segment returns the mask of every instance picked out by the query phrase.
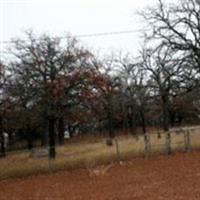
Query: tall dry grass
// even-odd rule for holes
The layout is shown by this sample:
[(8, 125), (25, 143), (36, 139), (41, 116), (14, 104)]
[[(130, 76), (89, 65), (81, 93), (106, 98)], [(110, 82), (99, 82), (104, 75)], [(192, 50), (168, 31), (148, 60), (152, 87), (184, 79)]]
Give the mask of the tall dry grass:
[[(84, 143), (67, 144), (64, 146), (57, 148), (57, 158), (54, 160), (49, 160), (47, 156), (40, 158), (36, 157), (31, 157), (29, 151), (25, 151), (8, 153), (7, 157), (0, 159), (0, 179), (4, 179), (18, 177), (24, 177), (29, 175), (33, 175), (43, 173), (49, 173), (54, 172), (60, 170), (71, 170), (79, 168), (85, 168), (89, 171), (91, 169), (95, 169), (96, 166), (103, 165), (119, 160), (124, 160), (133, 158), (135, 156), (139, 156), (144, 155), (144, 139), (142, 135), (139, 135), (137, 138), (133, 136), (129, 135), (130, 136), (122, 136), (117, 138), (118, 141), (119, 153), (117, 156), (116, 145), (110, 146), (106, 145), (105, 139), (91, 143), (84, 142)], [(151, 150), (151, 154), (162, 152), (164, 152), (165, 148), (165, 142), (166, 142), (164, 133), (161, 133), (161, 137), (160, 139), (156, 133), (150, 133)], [(172, 148), (174, 150), (184, 150), (184, 137), (183, 133), (172, 132), (171, 136)], [(191, 143), (192, 148), (200, 148), (200, 129), (198, 126), (195, 130), (191, 131), (190, 135)]]

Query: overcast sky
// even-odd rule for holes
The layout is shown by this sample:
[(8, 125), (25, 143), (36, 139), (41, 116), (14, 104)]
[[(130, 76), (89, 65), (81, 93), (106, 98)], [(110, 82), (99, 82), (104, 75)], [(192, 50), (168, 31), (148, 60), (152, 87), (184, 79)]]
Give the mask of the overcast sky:
[[(80, 0), (0, 0), (0, 41), (7, 41), (14, 37), (19, 36), (23, 37), (22, 30), (33, 29), (37, 33), (47, 32), (52, 35), (57, 36), (63, 36), (69, 32), (73, 35), (89, 34), (96, 33), (111, 32), (131, 30), (135, 30), (135, 32), (130, 34), (126, 34), (106, 36), (96, 37), (80, 38), (82, 43), (95, 50), (99, 49), (102, 51), (118, 50), (136, 52), (139, 47), (140, 40), (139, 39), (140, 34), (138, 31), (142, 26), (135, 14), (135, 11), (149, 5), (153, 5), (157, 0)], [(4, 48), (1, 42), (1, 50)]]

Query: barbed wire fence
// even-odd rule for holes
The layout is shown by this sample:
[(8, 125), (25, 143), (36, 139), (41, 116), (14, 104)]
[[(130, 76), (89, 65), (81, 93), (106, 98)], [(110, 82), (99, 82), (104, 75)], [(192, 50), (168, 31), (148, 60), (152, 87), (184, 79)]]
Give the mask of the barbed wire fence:
[(0, 179), (4, 179), (14, 177), (20, 177), (40, 173), (51, 173), (60, 170), (66, 170), (80, 168), (85, 168), (89, 170), (93, 170), (103, 165), (108, 165), (112, 163), (118, 163), (120, 164), (136, 157), (142, 157), (147, 159), (157, 154), (168, 155), (178, 151), (189, 152), (200, 148), (200, 129), (199, 125), (194, 127), (172, 129), (168, 132), (162, 132), (160, 137), (158, 137), (158, 133), (155, 132), (138, 135), (137, 138), (131, 135), (127, 136), (119, 136), (115, 138), (112, 146), (107, 146), (105, 137), (93, 142), (88, 142), (70, 143), (66, 141), (65, 145), (56, 147), (57, 156), (54, 160), (48, 157), (49, 146), (41, 147), (36, 147), (31, 150), (26, 149), (14, 151), (6, 151), (6, 157), (0, 159)]

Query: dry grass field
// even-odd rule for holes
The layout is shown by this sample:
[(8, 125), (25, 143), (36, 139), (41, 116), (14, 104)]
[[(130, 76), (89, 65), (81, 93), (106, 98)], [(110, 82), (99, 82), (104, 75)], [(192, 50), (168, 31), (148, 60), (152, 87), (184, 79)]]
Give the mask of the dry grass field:
[(56, 173), (45, 175), (37, 175), (26, 178), (5, 180), (0, 182), (0, 199), (3, 200), (200, 200), (200, 191), (199, 187), (200, 183), (200, 151), (193, 151), (190, 153), (182, 153), (178, 152), (170, 156), (160, 155), (154, 156), (148, 159), (139, 158), (135, 158), (128, 161), (121, 162), (121, 164), (102, 165), (93, 169), (92, 173), (86, 169), (78, 169), (71, 171), (61, 171)]
[[(9, 153), (6, 158), (0, 159), (0, 179), (4, 179), (16, 177), (22, 177), (35, 174), (47, 173), (60, 170), (70, 170), (80, 168), (86, 168), (89, 172), (99, 165), (113, 163), (111, 162), (122, 160), (128, 160), (133, 158), (137, 156), (144, 156), (144, 140), (142, 135), (137, 138), (130, 136), (122, 136), (117, 138), (119, 150), (119, 155), (117, 155), (116, 146), (117, 145), (109, 146), (106, 145), (105, 138), (95, 142), (86, 142), (66, 144), (65, 146), (57, 148), (57, 157), (55, 161), (50, 161), (49, 163), (48, 157), (43, 157), (39, 158), (30, 156), (30, 152), (26, 151), (16, 152)], [(163, 153), (165, 150), (165, 136), (162, 132), (160, 139), (155, 132), (150, 134), (151, 148), (151, 154), (159, 153)], [(172, 138), (172, 150), (184, 150), (184, 134), (174, 132), (171, 134)], [(191, 132), (190, 137), (192, 149), (197, 149), (200, 145), (200, 131), (199, 127), (194, 127), (196, 129)]]

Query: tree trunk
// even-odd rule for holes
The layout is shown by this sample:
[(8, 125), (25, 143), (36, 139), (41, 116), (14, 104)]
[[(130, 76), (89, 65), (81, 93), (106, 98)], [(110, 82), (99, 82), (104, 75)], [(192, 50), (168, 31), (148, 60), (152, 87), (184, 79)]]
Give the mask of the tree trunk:
[(132, 117), (131, 122), (132, 123), (131, 128), (132, 134), (136, 134), (136, 118), (135, 113), (132, 113)]
[(4, 141), (5, 143), (3, 132), (3, 120), (1, 116), (0, 119), (0, 147), (1, 145), (0, 154), (1, 152), (0, 156), (3, 157), (7, 156), (6, 155), (5, 145)]
[(123, 113), (122, 126), (123, 133), (126, 133), (128, 128), (127, 121), (127, 115), (125, 107), (124, 98), (122, 98), (121, 107), (121, 112)]
[(169, 99), (168, 95), (164, 95), (162, 96), (163, 116), (163, 128), (165, 132), (166, 138), (166, 152), (169, 156), (172, 152), (171, 145), (171, 135), (169, 131), (169, 122), (170, 124), (169, 117)]
[(49, 158), (54, 159), (55, 159), (56, 155), (55, 146), (55, 127), (56, 119), (53, 117), (49, 119)]
[(164, 131), (169, 131), (169, 112), (168, 107), (169, 99), (167, 95), (163, 95), (162, 98), (163, 115), (163, 127)]
[(64, 122), (64, 118), (62, 117), (60, 117), (58, 123), (58, 137), (59, 143), (60, 145), (64, 144), (64, 130), (65, 132), (64, 128), (65, 130)]
[(112, 117), (112, 112), (110, 108), (109, 108), (108, 112), (108, 116), (109, 130), (109, 136), (111, 139), (115, 137), (115, 135), (113, 129), (113, 117), (112, 119), (113, 115)]
[[(42, 125), (43, 123), (42, 128), (41, 142), (41, 146), (44, 147), (48, 146), (49, 130), (49, 125), (48, 114), (49, 106), (50, 106), (46, 98), (45, 100), (45, 104), (43, 108), (42, 115)], [(46, 81), (45, 82), (46, 84)]]
[(170, 112), (169, 113), (170, 124), (172, 128), (173, 126), (174, 128), (176, 116), (176, 113), (172, 111)]
[(29, 133), (31, 132), (27, 133), (27, 137), (28, 149), (31, 150), (33, 149), (33, 138), (31, 133)]
[(29, 150), (32, 150), (33, 148), (33, 138), (30, 126), (30, 124), (27, 124), (26, 129), (26, 134), (25, 132), (27, 139), (27, 146)]
[(103, 133), (103, 129), (102, 124), (100, 119), (98, 123), (99, 125), (98, 127), (99, 129), (100, 134), (102, 137)]
[(41, 143), (42, 148), (43, 147), (48, 145), (48, 124), (47, 115), (45, 111), (43, 114), (42, 124), (43, 124), (42, 128)]
[(70, 138), (71, 138), (75, 135), (73, 135), (74, 131), (74, 127), (72, 125), (68, 125), (68, 130)]
[(146, 121), (143, 109), (141, 109), (140, 112), (141, 120), (142, 124), (142, 128), (144, 135), (146, 132)]
[(135, 134), (136, 126), (136, 117), (134, 111), (134, 105), (131, 105), (129, 113), (130, 118), (129, 121), (131, 133), (133, 136)]

